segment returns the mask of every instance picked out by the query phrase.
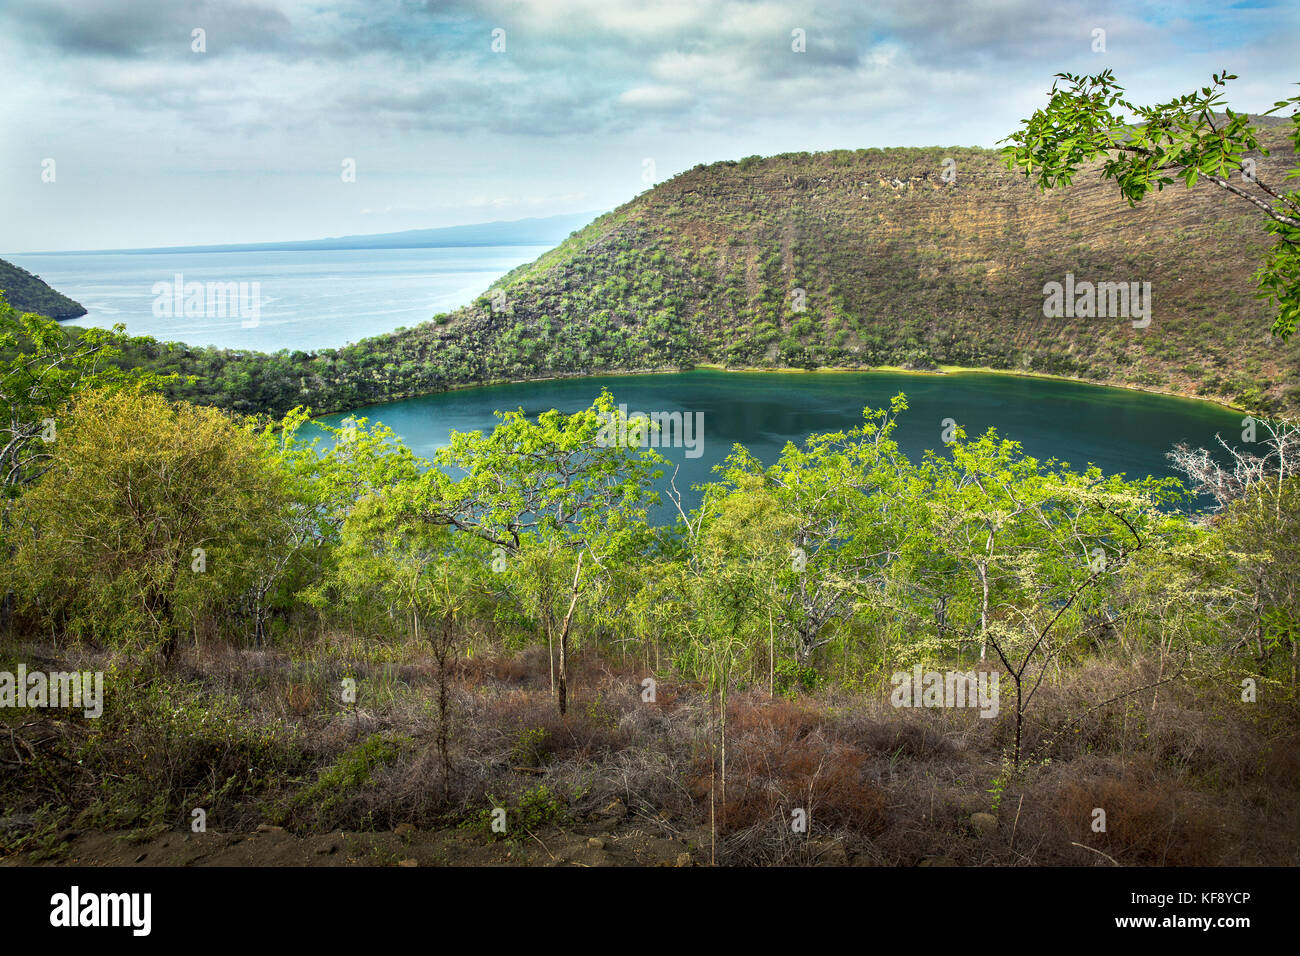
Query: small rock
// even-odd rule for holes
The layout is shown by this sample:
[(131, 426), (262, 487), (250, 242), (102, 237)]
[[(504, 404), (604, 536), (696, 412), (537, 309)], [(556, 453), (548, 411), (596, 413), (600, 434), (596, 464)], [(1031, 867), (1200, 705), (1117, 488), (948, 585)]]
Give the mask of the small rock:
[(973, 828), (977, 831), (983, 834), (988, 834), (996, 832), (998, 828), (997, 818), (992, 814), (984, 812), (976, 812), (971, 815), (970, 822)]
[(587, 842), (588, 847), (597, 850), (603, 850), (606, 844), (604, 840), (598, 837), (590, 837)]
[(626, 806), (621, 799), (616, 799), (601, 811), (602, 822), (607, 826), (621, 822), (627, 817), (628, 811)]
[(826, 841), (811, 846), (816, 854), (816, 862), (820, 865), (840, 866), (847, 865), (848, 861), (847, 851), (839, 842)]
[(414, 834), (416, 828), (410, 823), (402, 823), (397, 825), (394, 831), (397, 836), (402, 837), (407, 837)]
[(675, 865), (678, 867), (687, 867), (692, 865), (692, 858), (690, 852), (682, 852), (677, 855)]
[(406, 859), (399, 860), (397, 865), (400, 867), (418, 867), (418, 861), (413, 858), (408, 858)]

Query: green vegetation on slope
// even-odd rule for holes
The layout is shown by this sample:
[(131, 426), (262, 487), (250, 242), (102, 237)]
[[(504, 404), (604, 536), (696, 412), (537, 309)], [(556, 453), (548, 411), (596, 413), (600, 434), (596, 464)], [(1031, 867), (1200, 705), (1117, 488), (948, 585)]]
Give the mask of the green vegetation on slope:
[(22, 312), (32, 312), (58, 320), (75, 318), (86, 314), (86, 309), (79, 303), (57, 292), (40, 278), (13, 264), (0, 259), (0, 291), (14, 308)]
[[(1272, 318), (1251, 277), (1270, 245), (1255, 213), (1208, 183), (1152, 196), (1134, 209), (1097, 177), (1082, 177), (1068, 188), (1044, 193), (1005, 166), (996, 150), (929, 148), (793, 154), (695, 167), (605, 215), (535, 262), (513, 270), (469, 306), (427, 323), (338, 349), (265, 354), (138, 341), (126, 350), (132, 364), (197, 376), (198, 382), (176, 385), (169, 394), (236, 410), (281, 413), (301, 403), (320, 413), (490, 381), (711, 365), (766, 368), (960, 365), (1057, 374), (1220, 399), (1267, 411), (1294, 411), (1300, 341), (1281, 343), (1267, 334)], [(1080, 281), (1151, 282), (1151, 325), (1138, 329), (1126, 318), (1045, 318), (1043, 286), (1071, 274)], [(1281, 130), (1260, 132), (1272, 155), (1257, 158), (1262, 175), (1292, 166), (1294, 153)]]

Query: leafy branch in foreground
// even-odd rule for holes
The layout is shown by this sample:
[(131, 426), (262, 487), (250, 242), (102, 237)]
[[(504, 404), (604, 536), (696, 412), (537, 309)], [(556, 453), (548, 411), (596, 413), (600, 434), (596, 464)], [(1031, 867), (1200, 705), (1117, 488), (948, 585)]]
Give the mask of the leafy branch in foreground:
[[(1300, 322), (1300, 190), (1286, 190), (1265, 182), (1248, 152), (1269, 156), (1248, 116), (1227, 109), (1223, 90), (1236, 76), (1225, 72), (1212, 75), (1212, 84), (1153, 106), (1136, 106), (1127, 100), (1110, 69), (1094, 75), (1056, 74), (1048, 106), (1035, 112), (1016, 132), (1001, 141), (1007, 168), (1019, 168), (1043, 190), (1069, 185), (1081, 167), (1104, 156), (1101, 177), (1115, 181), (1130, 206), (1179, 179), (1190, 189), (1202, 177), (1264, 212), (1266, 229), (1276, 240), (1255, 275), (1260, 297), (1273, 301), (1278, 311), (1271, 331), (1285, 341)], [(1292, 113), (1290, 137), (1300, 151), (1300, 110)], [(1290, 106), (1300, 108), (1300, 95), (1277, 101), (1265, 116)], [(1300, 168), (1292, 168), (1284, 179), (1300, 178)], [(1239, 171), (1240, 183), (1231, 179)]]

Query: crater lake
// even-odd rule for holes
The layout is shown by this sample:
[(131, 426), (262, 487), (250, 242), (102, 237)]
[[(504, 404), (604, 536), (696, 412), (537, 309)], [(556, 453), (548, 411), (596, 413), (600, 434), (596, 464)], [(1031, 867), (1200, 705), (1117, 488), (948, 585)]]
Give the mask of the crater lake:
[[(895, 437), (907, 457), (918, 462), (926, 450), (942, 450), (946, 418), (958, 423), (973, 438), (992, 426), (1000, 436), (1020, 442), (1026, 454), (1044, 461), (1055, 457), (1080, 471), (1093, 464), (1107, 474), (1124, 473), (1130, 478), (1178, 476), (1164, 455), (1178, 442), (1206, 447), (1226, 458), (1216, 439), (1216, 433), (1233, 446), (1241, 445), (1243, 413), (1202, 401), (1057, 379), (985, 372), (917, 373), (885, 371), (845, 372), (733, 372), (699, 368), (690, 372), (589, 377), (479, 387), (441, 393), (321, 417), (320, 421), (336, 426), (349, 415), (388, 425), (415, 454), (427, 457), (448, 442), (451, 431), (491, 430), (496, 420), (493, 412), (522, 409), (531, 419), (551, 408), (570, 413), (588, 407), (604, 387), (628, 413), (679, 413), (702, 425), (697, 448), (671, 447), (657, 449), (672, 462), (659, 486), (664, 489), (677, 466), (676, 484), (688, 506), (698, 505), (699, 497), (689, 486), (714, 479), (713, 467), (722, 462), (738, 442), (768, 465), (774, 462), (787, 442), (801, 442), (814, 432), (847, 430), (863, 422), (863, 408), (888, 408), (891, 396), (905, 392), (910, 407), (900, 417)], [(672, 522), (676, 509), (665, 499), (652, 516), (658, 522)]]

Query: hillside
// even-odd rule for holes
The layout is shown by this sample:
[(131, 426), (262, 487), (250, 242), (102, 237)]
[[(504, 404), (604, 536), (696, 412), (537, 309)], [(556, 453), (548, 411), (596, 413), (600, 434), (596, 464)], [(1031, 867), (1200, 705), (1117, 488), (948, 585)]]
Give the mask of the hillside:
[(40, 278), (13, 264), (0, 259), (0, 290), (12, 306), (21, 312), (34, 312), (58, 320), (75, 318), (86, 314), (86, 309), (79, 303), (57, 292)]
[[(695, 167), (599, 218), (535, 262), (508, 273), (472, 305), (425, 324), (337, 350), (264, 356), (173, 346), (142, 346), (135, 357), (159, 368), (182, 368), (207, 379), (182, 394), (242, 410), (282, 410), (299, 403), (329, 411), (486, 381), (718, 364), (730, 367), (972, 366), (1030, 371), (1214, 398), (1275, 411), (1300, 407), (1300, 338), (1283, 345), (1269, 335), (1272, 318), (1251, 277), (1268, 245), (1258, 213), (1210, 184), (1171, 187), (1131, 209), (1098, 175), (1082, 174), (1071, 187), (1044, 194), (1004, 167), (996, 151), (970, 148), (907, 148), (756, 157)], [(1044, 283), (1065, 281), (1068, 273), (1083, 282), (1151, 282), (1150, 326), (1136, 329), (1127, 318), (1044, 318)], [(1279, 180), (1295, 158), (1280, 129), (1263, 132), (1273, 155), (1258, 160), (1262, 176)], [(941, 178), (947, 158), (955, 161), (956, 182)]]

